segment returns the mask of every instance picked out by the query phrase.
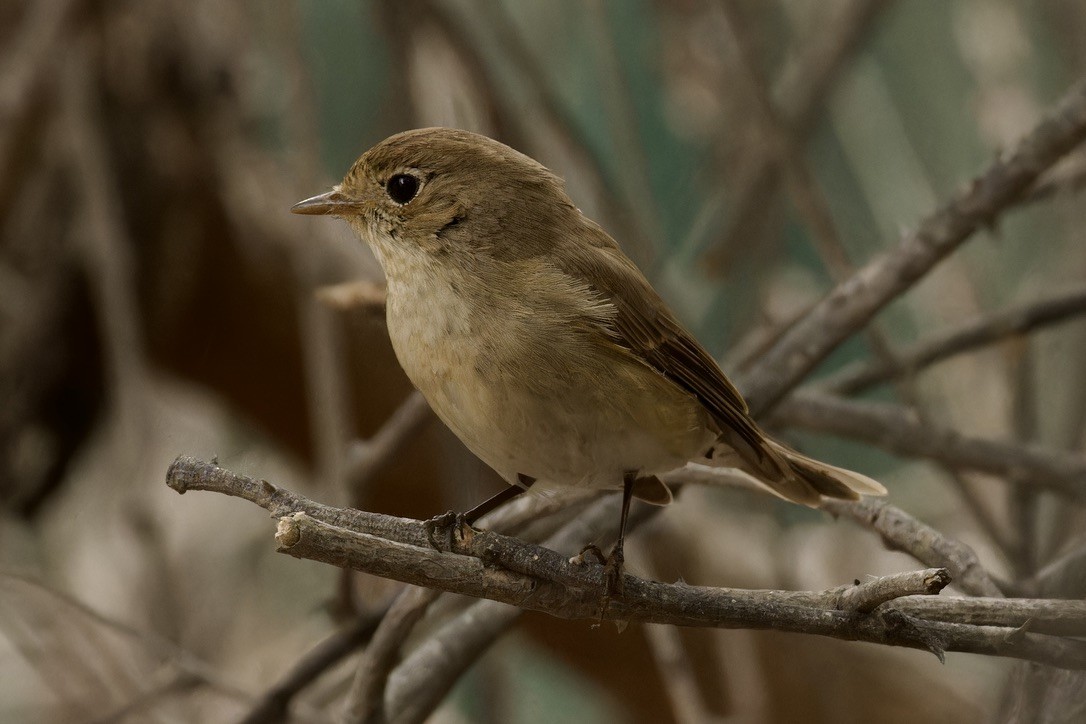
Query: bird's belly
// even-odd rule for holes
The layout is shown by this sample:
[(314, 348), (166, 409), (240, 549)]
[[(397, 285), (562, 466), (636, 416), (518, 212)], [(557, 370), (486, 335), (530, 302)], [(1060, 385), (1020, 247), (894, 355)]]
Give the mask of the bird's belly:
[[(521, 329), (500, 329), (502, 321), (489, 317), (485, 336), (477, 326), (483, 323), (454, 295), (438, 295), (444, 299), (436, 304), (432, 292), (426, 296), (402, 295), (388, 306), (389, 329), (394, 349), (405, 372), (446, 425), (479, 457), (510, 483), (521, 473), (540, 480), (546, 486), (620, 487), (625, 471), (660, 472), (676, 468), (707, 449), (714, 437), (706, 425), (705, 412), (694, 399), (636, 362), (587, 354), (582, 350), (557, 350), (559, 354), (539, 355), (530, 342), (518, 353), (516, 346), (531, 337)], [(494, 362), (493, 345), (501, 345), (500, 364)]]

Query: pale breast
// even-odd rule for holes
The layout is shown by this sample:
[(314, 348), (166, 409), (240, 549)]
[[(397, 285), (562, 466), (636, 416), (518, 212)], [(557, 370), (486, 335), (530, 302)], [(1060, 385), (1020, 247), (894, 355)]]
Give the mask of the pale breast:
[(412, 284), (390, 277), (387, 315), (390, 336), (400, 364), (437, 414), (468, 448), (510, 482), (523, 473), (551, 485), (619, 486), (625, 470), (661, 471), (679, 466), (710, 444), (704, 410), (693, 398), (631, 358), (595, 346), (582, 328), (587, 324), (566, 311), (556, 312), (553, 304), (533, 307), (544, 291), (528, 289), (534, 281), (521, 283), (523, 294), (502, 296), (476, 280), (431, 267), (407, 278), (426, 281)]

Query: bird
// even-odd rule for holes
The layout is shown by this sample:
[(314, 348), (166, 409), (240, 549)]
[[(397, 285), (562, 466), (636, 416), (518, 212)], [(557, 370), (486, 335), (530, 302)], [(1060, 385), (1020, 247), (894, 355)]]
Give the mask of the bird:
[(870, 477), (814, 460), (769, 437), (755, 422), (740, 392), (610, 235), (575, 206), (559, 177), (532, 158), (491, 138), (463, 130), (437, 127), (409, 130), (386, 138), (362, 154), (337, 186), (291, 207), (292, 213), (339, 217), (371, 248), (385, 275), (387, 328), (399, 364), (438, 416), (463, 443), (510, 486), (459, 517), (466, 526), (525, 490), (581, 487), (623, 490), (618, 539), (605, 563), (607, 598), (621, 595), (625, 529), (633, 497), (663, 506), (673, 495), (658, 476), (693, 461), (738, 469), (783, 499), (816, 508), (824, 498), (857, 499), (863, 494), (884, 495), (887, 489)]

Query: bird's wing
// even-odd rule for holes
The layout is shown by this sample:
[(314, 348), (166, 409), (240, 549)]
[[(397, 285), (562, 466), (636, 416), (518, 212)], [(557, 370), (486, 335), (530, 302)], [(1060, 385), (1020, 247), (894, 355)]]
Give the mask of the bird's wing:
[(559, 255), (563, 271), (592, 287), (616, 309), (613, 332), (616, 341), (643, 362), (696, 397), (720, 426), (722, 440), (733, 448), (744, 460), (771, 479), (789, 475), (787, 462), (767, 444), (764, 436), (750, 417), (745, 401), (711, 356), (679, 322), (640, 271), (620, 250), (615, 242), (595, 225), (589, 225), (580, 243), (569, 246), (568, 253)]

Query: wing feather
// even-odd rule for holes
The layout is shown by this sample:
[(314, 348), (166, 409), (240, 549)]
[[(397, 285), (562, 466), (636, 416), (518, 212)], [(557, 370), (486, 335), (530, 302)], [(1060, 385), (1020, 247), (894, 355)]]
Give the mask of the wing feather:
[(588, 284), (613, 305), (617, 313), (613, 322), (616, 341), (649, 366), (696, 397), (719, 425), (722, 439), (746, 461), (769, 478), (790, 477), (788, 463), (772, 448), (749, 415), (746, 402), (712, 357), (674, 316), (640, 271), (619, 249), (616, 243), (599, 228), (593, 225), (586, 227), (587, 243), (571, 244), (566, 254), (559, 255), (564, 272)]

